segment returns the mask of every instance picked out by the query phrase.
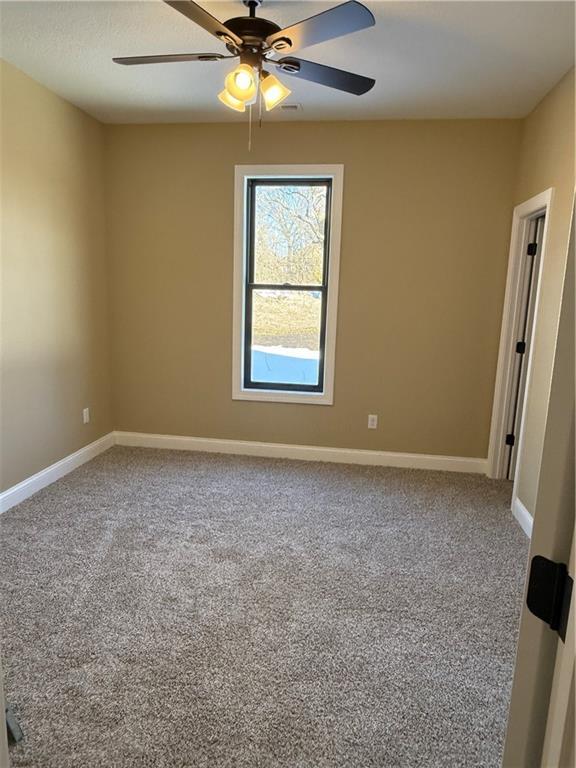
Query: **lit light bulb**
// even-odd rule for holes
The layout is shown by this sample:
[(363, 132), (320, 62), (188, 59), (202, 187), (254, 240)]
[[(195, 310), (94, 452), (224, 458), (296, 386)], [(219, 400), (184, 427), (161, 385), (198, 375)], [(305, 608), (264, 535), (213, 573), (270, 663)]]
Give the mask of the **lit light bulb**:
[(265, 105), (267, 111), (271, 110), (291, 94), (291, 90), (285, 86), (273, 75), (262, 70), (261, 77), (260, 86)]
[(232, 97), (244, 103), (255, 103), (257, 92), (257, 84), (254, 70), (249, 64), (240, 64), (237, 68), (227, 75), (225, 82), (226, 89)]
[(241, 90), (248, 90), (252, 84), (252, 78), (250, 74), (244, 71), (240, 71), (235, 73), (234, 77), (235, 85)]

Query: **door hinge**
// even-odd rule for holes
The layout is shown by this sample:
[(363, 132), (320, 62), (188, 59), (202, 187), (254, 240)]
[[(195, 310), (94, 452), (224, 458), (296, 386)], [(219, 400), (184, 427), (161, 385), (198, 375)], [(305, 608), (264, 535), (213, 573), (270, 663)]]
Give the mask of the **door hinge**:
[(568, 618), (570, 606), (573, 582), (564, 563), (559, 563), (538, 555), (533, 557), (531, 564), (526, 602), (529, 609), (533, 614), (549, 625), (552, 630), (557, 631), (561, 639), (565, 641)]
[(515, 442), (515, 438), (514, 434), (507, 434), (505, 440), (505, 444), (509, 446), (514, 446)]
[(518, 341), (516, 344), (516, 353), (520, 354), (524, 354), (526, 350), (526, 342), (524, 341)]
[(527, 249), (527, 255), (534, 256), (537, 252), (538, 244), (537, 242), (533, 242), (528, 244)]

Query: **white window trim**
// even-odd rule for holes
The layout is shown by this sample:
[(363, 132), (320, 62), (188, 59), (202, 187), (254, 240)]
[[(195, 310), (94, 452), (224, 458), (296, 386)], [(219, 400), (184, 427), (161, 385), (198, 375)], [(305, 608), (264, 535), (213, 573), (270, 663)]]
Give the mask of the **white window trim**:
[[(344, 165), (311, 164), (307, 165), (237, 165), (235, 171), (234, 264), (233, 349), (232, 398), (238, 400), (310, 404), (333, 405), (333, 400), (339, 272)], [(247, 180), (255, 178), (276, 178), (280, 177), (309, 178), (332, 178), (332, 188), (330, 223), (329, 262), (324, 371), (324, 391), (320, 393), (279, 391), (275, 390), (248, 390), (243, 387), (244, 325), (244, 286), (246, 262), (245, 216)]]

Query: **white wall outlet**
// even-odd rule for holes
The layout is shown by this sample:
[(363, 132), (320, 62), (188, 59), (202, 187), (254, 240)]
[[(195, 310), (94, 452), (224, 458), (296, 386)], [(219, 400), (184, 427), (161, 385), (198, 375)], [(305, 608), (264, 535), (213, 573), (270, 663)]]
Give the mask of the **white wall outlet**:
[(368, 414), (368, 428), (371, 429), (377, 429), (378, 423), (378, 416), (374, 414), (370, 414), (369, 416)]
[(83, 423), (87, 425), (90, 421), (90, 409), (88, 408), (84, 408), (83, 411)]

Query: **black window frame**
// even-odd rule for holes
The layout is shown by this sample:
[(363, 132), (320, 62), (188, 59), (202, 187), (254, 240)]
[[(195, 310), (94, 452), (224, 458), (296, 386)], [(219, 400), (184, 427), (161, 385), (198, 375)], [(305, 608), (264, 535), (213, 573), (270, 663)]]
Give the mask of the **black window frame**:
[[(247, 178), (245, 217), (246, 249), (245, 254), (244, 299), (243, 376), (243, 389), (249, 391), (263, 391), (320, 394), (325, 392), (325, 362), (328, 289), (330, 262), (330, 236), (332, 209), (333, 178), (329, 177), (317, 177), (303, 178), (281, 176), (281, 177)], [(255, 199), (256, 189), (260, 186), (322, 186), (326, 188), (326, 211), (324, 233), (322, 283), (317, 285), (306, 285), (258, 283), (254, 282), (255, 258), (254, 250), (255, 236)], [(270, 290), (312, 292), (320, 292), (321, 298), (318, 380), (317, 384), (301, 384), (278, 382), (259, 382), (252, 379), (251, 365), (252, 359), (252, 297), (255, 290)]]

